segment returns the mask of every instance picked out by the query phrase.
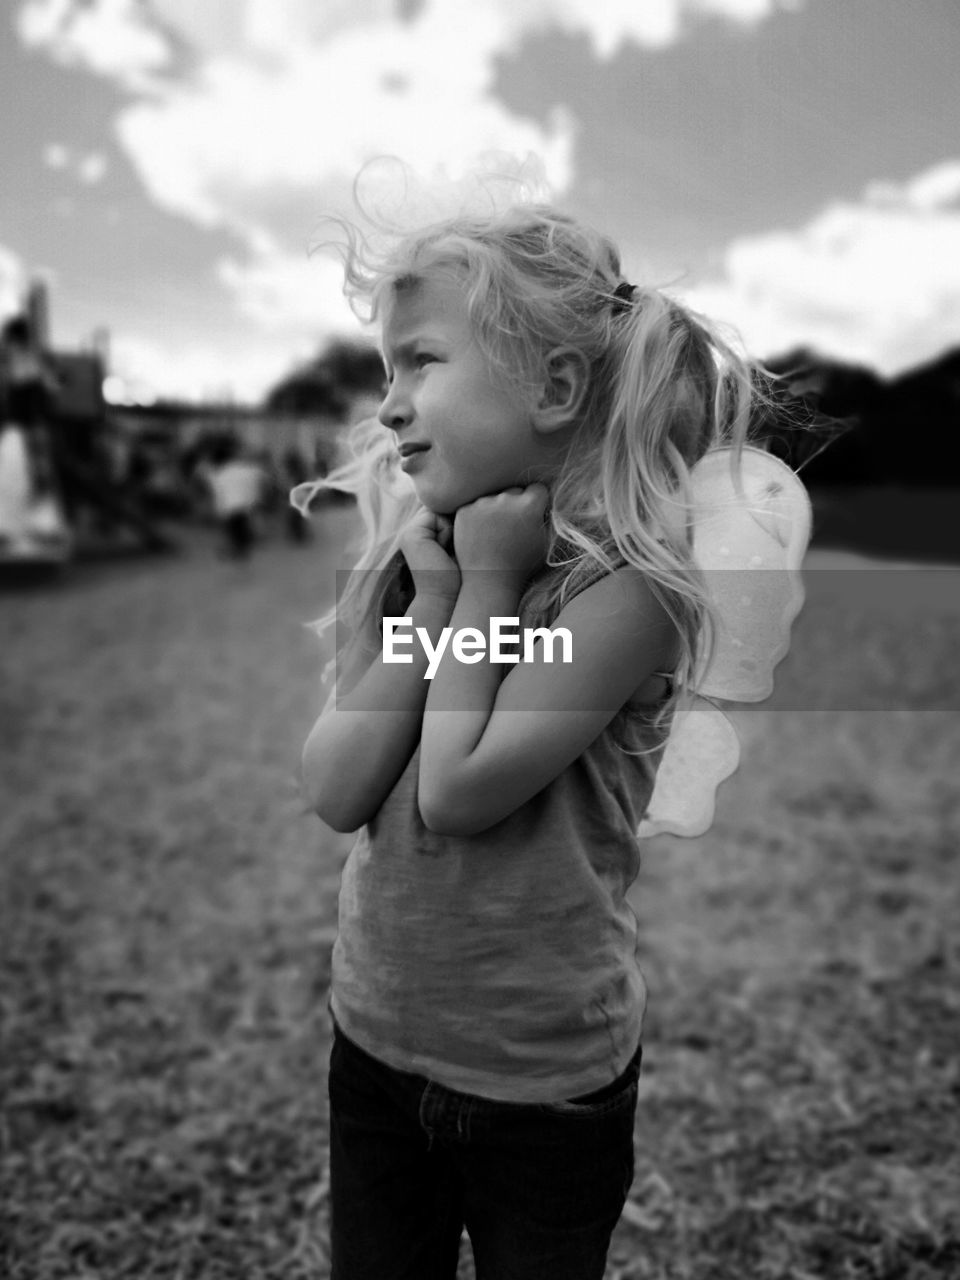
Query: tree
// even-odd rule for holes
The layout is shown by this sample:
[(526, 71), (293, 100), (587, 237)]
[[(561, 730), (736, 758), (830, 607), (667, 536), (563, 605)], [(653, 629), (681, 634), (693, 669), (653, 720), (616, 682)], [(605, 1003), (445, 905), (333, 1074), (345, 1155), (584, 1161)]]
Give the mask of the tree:
[(321, 414), (337, 417), (345, 416), (354, 397), (365, 394), (377, 394), (382, 390), (384, 378), (383, 366), (379, 354), (373, 344), (360, 340), (337, 337), (328, 341), (316, 356), (283, 379), (266, 396), (265, 407), (271, 410), (299, 414)]

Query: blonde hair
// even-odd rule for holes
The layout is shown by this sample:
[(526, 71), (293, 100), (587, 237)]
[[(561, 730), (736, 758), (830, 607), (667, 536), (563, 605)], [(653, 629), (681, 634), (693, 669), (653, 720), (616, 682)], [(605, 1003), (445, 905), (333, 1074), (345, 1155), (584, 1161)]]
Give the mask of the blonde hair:
[[(732, 444), (736, 461), (746, 436), (754, 388), (749, 367), (709, 323), (656, 288), (629, 286), (623, 279), (619, 253), (611, 240), (543, 202), (445, 218), (375, 250), (353, 229), (344, 248), (345, 291), (355, 305), (367, 301), (371, 321), (380, 318), (396, 289), (435, 273), (452, 274), (461, 286), (477, 342), (493, 366), (523, 394), (543, 385), (548, 352), (560, 346), (580, 352), (589, 375), (575, 434), (550, 490), (551, 539), (546, 569), (529, 584), (520, 609), (533, 623), (550, 622), (572, 595), (594, 578), (627, 563), (642, 571), (676, 627), (681, 647), (672, 696), (659, 708), (658, 721), (671, 715), (677, 695), (701, 664), (710, 645), (711, 621), (703, 580), (692, 559), (689, 477), (691, 467), (711, 448)], [(338, 606), (339, 617), (372, 645), (388, 603), (406, 608), (403, 558), (397, 550), (401, 531), (419, 504), (397, 471), (395, 450), (389, 432), (374, 420), (356, 429), (351, 460), (300, 495), (306, 504), (318, 487), (344, 488), (357, 495), (366, 532), (354, 575)]]

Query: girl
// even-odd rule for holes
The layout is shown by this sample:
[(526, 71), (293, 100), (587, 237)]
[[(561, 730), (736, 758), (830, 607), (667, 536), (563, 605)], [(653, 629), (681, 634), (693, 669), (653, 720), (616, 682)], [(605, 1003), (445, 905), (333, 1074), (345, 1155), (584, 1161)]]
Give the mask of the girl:
[[(626, 283), (612, 243), (542, 204), (453, 219), (405, 236), (377, 259), (353, 240), (347, 258), (348, 289), (369, 299), (380, 327), (389, 390), (358, 454), (368, 544), (339, 607), (351, 636), (340, 652), (337, 685), (304, 746), (303, 781), (310, 806), (337, 831), (361, 831), (344, 870), (331, 994), (334, 1035), (330, 1079), (333, 1280), (451, 1280), (465, 1224), (480, 1279), (599, 1277), (633, 1175), (633, 1134), (645, 989), (636, 961), (636, 920), (624, 897), (639, 868), (637, 830), (647, 806), (677, 694), (700, 660), (707, 608), (688, 528), (689, 470), (709, 449), (744, 441), (752, 391), (748, 369), (702, 322), (663, 294)], [(571, 661), (544, 635), (527, 654), (494, 662), (481, 645), (497, 617), (568, 632)], [(383, 619), (402, 617), (410, 639), (401, 661), (387, 661)], [(440, 650), (445, 627), (468, 641)], [(408, 481), (389, 493), (398, 464)]]

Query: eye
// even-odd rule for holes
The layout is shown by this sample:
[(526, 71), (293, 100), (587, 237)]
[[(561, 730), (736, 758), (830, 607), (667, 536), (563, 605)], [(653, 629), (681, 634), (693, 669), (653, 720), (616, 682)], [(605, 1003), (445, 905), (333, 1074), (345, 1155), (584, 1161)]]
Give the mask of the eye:
[(429, 363), (435, 362), (437, 358), (433, 353), (427, 351), (417, 352), (415, 359), (415, 364), (418, 369), (423, 367)]

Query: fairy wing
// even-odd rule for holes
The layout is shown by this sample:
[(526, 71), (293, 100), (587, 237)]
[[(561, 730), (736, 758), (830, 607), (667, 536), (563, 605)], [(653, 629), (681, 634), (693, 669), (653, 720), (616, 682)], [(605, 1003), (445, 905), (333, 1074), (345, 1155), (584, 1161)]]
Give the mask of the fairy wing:
[(715, 705), (695, 696), (689, 704), (678, 708), (657, 774), (654, 789), (646, 812), (638, 829), (638, 835), (643, 837), (665, 833), (689, 837), (701, 835), (712, 825), (718, 787), (738, 766), (740, 753), (738, 737), (731, 722)]
[(687, 836), (703, 835), (713, 821), (717, 789), (739, 764), (740, 746), (734, 726), (712, 700), (761, 702), (772, 694), (775, 668), (789, 650), (792, 626), (805, 598), (800, 570), (811, 532), (811, 506), (805, 488), (791, 468), (761, 449), (743, 448), (738, 469), (731, 449), (718, 449), (707, 454), (691, 470), (693, 509), (693, 556), (703, 573), (714, 612), (715, 632), (712, 652), (693, 680), (690, 699), (678, 708), (657, 774), (654, 792), (637, 834), (644, 836), (665, 833)]

